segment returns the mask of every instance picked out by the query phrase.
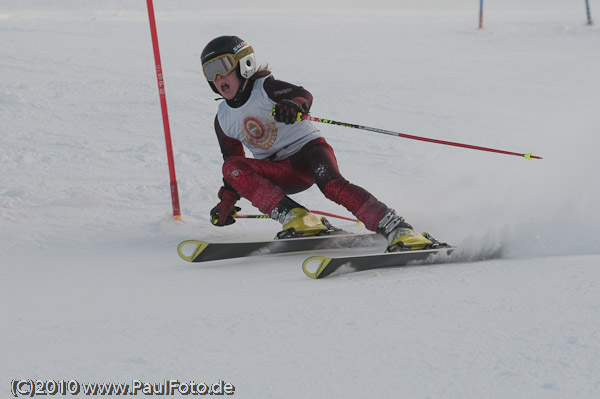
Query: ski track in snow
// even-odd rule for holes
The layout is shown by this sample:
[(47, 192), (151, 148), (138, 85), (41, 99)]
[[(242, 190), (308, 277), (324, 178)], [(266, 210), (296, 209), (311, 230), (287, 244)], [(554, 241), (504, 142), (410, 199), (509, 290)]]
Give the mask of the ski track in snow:
[[(113, 0), (90, 4), (72, 0), (6, 0), (0, 14), (0, 70), (4, 78), (0, 83), (0, 245), (2, 300), (0, 387), (8, 391), (12, 378), (121, 382), (176, 380), (233, 383), (240, 398), (289, 397), (600, 398), (600, 228), (598, 172), (599, 28), (585, 26), (585, 7), (556, 0), (485, 2), (484, 31), (477, 31), (477, 4), (470, 1), (374, 1), (306, 1), (302, 7), (275, 7), (265, 0), (210, 5), (188, 0), (154, 0), (184, 223), (171, 221), (168, 173), (145, 2)], [(314, 281), (302, 274), (301, 264), (309, 254), (290, 254), (189, 264), (178, 258), (175, 246), (184, 239), (227, 241), (271, 238), (279, 225), (269, 220), (242, 220), (226, 228), (215, 228), (206, 220), (221, 182), (221, 157), (212, 127), (217, 104), (200, 71), (199, 55), (205, 42), (220, 34), (237, 34), (252, 43), (260, 63), (269, 63), (276, 77), (305, 86), (315, 96), (312, 115), (433, 138), (541, 155), (544, 159), (534, 161), (425, 143), (328, 125), (318, 126), (334, 148), (343, 174), (394, 208), (414, 226), (458, 247), (445, 263), (361, 272)], [(293, 197), (313, 209), (349, 215), (314, 188)], [(366, 252), (356, 249), (317, 252), (335, 255)], [(333, 220), (338, 226), (361, 233), (361, 227)], [(247, 200), (239, 201), (244, 213), (257, 213)]]

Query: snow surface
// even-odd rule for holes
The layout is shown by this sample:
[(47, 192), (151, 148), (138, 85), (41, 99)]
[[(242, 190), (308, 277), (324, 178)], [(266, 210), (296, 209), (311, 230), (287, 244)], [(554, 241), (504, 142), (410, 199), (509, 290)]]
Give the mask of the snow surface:
[[(485, 1), (484, 31), (478, 31), (478, 1), (312, 1), (276, 3), (267, 0), (212, 2), (154, 0), (156, 12), (184, 224), (171, 221), (169, 179), (145, 1), (3, 0), (0, 9), (0, 130), (0, 248), (2, 292), (0, 388), (7, 396), (12, 378), (76, 379), (82, 382), (159, 382), (166, 379), (231, 382), (239, 398), (599, 398), (600, 394), (600, 190), (598, 182), (600, 29), (586, 26), (584, 1), (539, 0)], [(183, 239), (231, 240), (271, 238), (280, 227), (270, 220), (242, 220), (228, 228), (215, 228), (206, 220), (221, 182), (221, 157), (211, 125), (217, 105), (201, 73), (198, 56), (206, 42), (221, 34), (237, 34), (253, 44), (260, 63), (269, 63), (276, 77), (303, 85), (315, 95), (312, 115), (435, 138), (544, 156), (543, 160), (532, 160), (430, 144), (328, 125), (319, 126), (334, 148), (343, 173), (394, 208), (416, 227), (460, 247), (458, 263), (379, 270), (314, 281), (301, 272), (302, 254), (194, 264), (182, 262), (174, 248)], [(293, 198), (314, 209), (350, 215), (313, 188)], [(248, 201), (241, 200), (243, 212), (256, 213)], [(360, 227), (337, 221), (339, 226), (360, 231)], [(501, 258), (472, 262), (500, 252)]]

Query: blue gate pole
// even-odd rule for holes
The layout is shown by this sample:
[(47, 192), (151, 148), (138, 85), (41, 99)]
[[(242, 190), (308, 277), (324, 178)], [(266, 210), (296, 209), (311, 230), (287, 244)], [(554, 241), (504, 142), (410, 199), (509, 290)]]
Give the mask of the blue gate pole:
[(589, 0), (586, 0), (586, 4), (587, 18), (587, 24), (591, 26), (593, 23), (591, 18), (591, 14), (589, 4)]

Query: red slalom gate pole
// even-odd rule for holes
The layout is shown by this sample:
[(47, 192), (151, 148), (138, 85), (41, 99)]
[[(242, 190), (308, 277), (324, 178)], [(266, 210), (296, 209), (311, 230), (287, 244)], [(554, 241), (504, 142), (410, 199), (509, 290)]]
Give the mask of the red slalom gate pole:
[(180, 208), (178, 190), (173, 154), (166, 99), (162, 68), (159, 49), (156, 25), (153, 5), (152, 0), (147, 0), (148, 13), (156, 68), (157, 81), (161, 107), (168, 162), (170, 178), (170, 185), (173, 213), (173, 220), (182, 220)]

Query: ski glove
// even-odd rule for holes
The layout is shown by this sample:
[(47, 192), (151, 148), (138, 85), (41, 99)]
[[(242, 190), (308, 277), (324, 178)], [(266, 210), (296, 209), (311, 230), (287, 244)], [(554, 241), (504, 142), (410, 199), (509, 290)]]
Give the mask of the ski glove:
[(226, 226), (235, 223), (236, 213), (242, 209), (234, 205), (241, 198), (237, 193), (222, 186), (219, 191), (218, 196), (221, 200), (210, 212), (210, 220), (213, 225), (218, 226)]
[(308, 114), (310, 106), (308, 102), (305, 98), (297, 97), (291, 100), (287, 99), (282, 99), (275, 105), (273, 114), (274, 118), (278, 122), (282, 122), (286, 124), (292, 124), (300, 120), (298, 114)]

